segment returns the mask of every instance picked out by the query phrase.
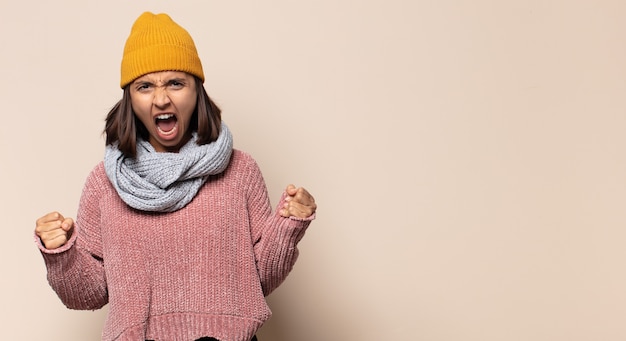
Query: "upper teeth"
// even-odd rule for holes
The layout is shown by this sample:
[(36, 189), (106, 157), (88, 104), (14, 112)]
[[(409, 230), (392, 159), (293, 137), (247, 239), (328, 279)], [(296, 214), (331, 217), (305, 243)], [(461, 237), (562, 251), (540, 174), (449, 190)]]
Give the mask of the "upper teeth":
[(168, 118), (175, 116), (172, 114), (161, 114), (156, 117), (156, 119), (162, 119), (160, 120), (170, 119)]

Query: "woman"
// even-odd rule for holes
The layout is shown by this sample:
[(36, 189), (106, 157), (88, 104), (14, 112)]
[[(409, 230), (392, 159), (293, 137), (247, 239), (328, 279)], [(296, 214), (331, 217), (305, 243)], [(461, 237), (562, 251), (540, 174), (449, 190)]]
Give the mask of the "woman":
[(57, 212), (48, 213), (36, 221), (36, 239), (47, 267), (49, 283), (67, 307), (74, 309), (97, 309), (109, 303), (109, 311), (102, 335), (102, 340), (198, 340), (248, 341), (271, 315), (264, 298), (280, 285), (292, 268), (298, 255), (296, 246), (315, 215), (316, 203), (306, 189), (287, 186), (275, 211), (271, 210), (265, 183), (256, 162), (246, 153), (232, 148), (232, 136), (221, 118), (220, 111), (205, 92), (202, 66), (191, 36), (167, 15), (146, 12), (135, 21), (125, 46), (121, 70), (122, 99), (115, 105), (106, 118), (106, 156), (88, 176), (81, 198), (76, 221)]

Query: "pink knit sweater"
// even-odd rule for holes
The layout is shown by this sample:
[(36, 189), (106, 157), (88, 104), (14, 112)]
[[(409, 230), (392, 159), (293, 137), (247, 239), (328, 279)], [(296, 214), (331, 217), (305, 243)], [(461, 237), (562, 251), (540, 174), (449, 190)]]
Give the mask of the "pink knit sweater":
[(211, 336), (224, 341), (248, 341), (271, 315), (265, 297), (281, 284), (292, 268), (298, 255), (297, 245), (314, 216), (306, 219), (285, 218), (272, 211), (262, 175), (256, 163), (248, 154), (235, 150), (230, 164), (224, 173), (210, 178), (190, 204), (174, 213), (149, 213), (132, 209), (121, 200), (107, 178), (102, 163), (97, 165), (87, 179), (80, 202), (75, 231), (69, 241), (59, 249), (48, 250), (37, 240), (48, 270), (49, 283), (66, 306), (72, 309), (98, 309), (109, 303), (109, 310), (102, 336), (102, 340), (192, 340), (204, 336)]

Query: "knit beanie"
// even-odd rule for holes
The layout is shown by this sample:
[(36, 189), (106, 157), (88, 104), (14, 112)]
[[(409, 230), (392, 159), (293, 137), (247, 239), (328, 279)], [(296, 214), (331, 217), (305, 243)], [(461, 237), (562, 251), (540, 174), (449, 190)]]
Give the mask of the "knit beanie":
[(204, 82), (204, 75), (201, 63), (193, 39), (187, 31), (176, 23), (166, 14), (154, 14), (150, 12), (144, 12), (134, 23), (125, 45), (121, 66), (121, 78), (120, 85), (122, 89), (139, 77), (152, 72), (165, 71), (182, 71), (197, 76)]

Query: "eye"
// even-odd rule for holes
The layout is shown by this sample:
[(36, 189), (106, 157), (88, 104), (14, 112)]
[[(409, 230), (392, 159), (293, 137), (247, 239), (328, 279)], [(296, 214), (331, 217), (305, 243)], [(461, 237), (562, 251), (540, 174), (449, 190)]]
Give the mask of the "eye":
[(150, 83), (144, 82), (142, 83), (138, 83), (136, 86), (136, 91), (143, 92), (144, 92), (148, 91), (151, 87), (152, 86)]
[(182, 80), (176, 79), (169, 81), (168, 83), (169, 87), (175, 89), (180, 89), (184, 87), (185, 85), (185, 84)]

